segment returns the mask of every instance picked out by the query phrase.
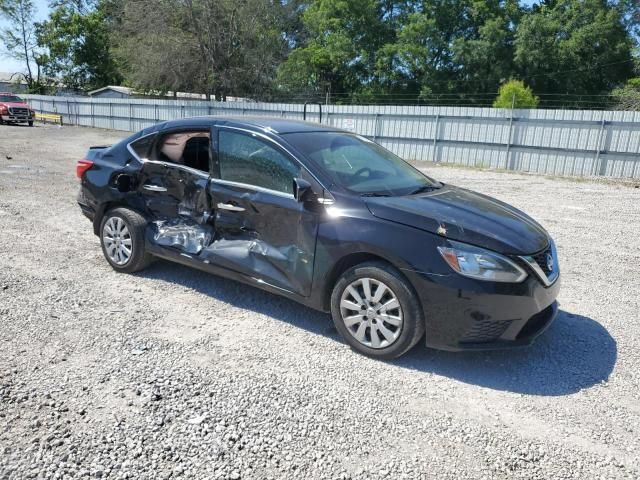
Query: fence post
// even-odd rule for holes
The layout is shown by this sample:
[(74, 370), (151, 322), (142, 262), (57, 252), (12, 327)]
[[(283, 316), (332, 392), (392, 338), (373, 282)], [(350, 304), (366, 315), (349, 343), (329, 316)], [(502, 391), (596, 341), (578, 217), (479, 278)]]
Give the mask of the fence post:
[(109, 110), (110, 126), (112, 130), (114, 129), (114, 125), (113, 110), (113, 106), (112, 102), (109, 102)]
[(379, 135), (379, 122), (380, 114), (378, 113), (375, 114), (374, 134), (374, 141), (376, 141)]
[(505, 168), (511, 170), (515, 169), (515, 165), (510, 161), (512, 141), (513, 121), (514, 119), (513, 114), (513, 110), (512, 108), (509, 122), (509, 126), (507, 143), (506, 148)]
[(603, 117), (601, 121), (601, 126), (599, 132), (596, 148), (596, 155), (595, 159), (594, 168), (598, 168), (599, 165), (599, 171), (596, 173), (600, 176), (605, 176), (607, 168), (607, 161), (606, 157), (602, 157), (603, 150), (602, 145), (602, 141), (606, 128), (607, 123), (604, 117), (604, 112)]
[(440, 117), (439, 113), (437, 113), (435, 119), (434, 131), (433, 142), (433, 162), (438, 162), (437, 147), (437, 142), (439, 134), (439, 129)]
[(91, 123), (92, 127), (95, 127), (95, 117), (94, 108), (94, 104), (93, 97), (90, 101), (91, 111)]
[(130, 100), (129, 107), (129, 131), (133, 131), (133, 102), (132, 104)]

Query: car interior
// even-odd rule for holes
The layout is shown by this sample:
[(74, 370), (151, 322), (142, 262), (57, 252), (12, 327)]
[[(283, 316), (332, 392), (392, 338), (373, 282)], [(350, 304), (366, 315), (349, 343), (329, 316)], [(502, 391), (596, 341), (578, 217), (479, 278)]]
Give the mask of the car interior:
[(155, 158), (158, 160), (182, 165), (205, 172), (209, 172), (210, 144), (210, 139), (209, 132), (179, 132), (181, 133), (169, 134), (160, 139), (156, 147), (156, 153)]

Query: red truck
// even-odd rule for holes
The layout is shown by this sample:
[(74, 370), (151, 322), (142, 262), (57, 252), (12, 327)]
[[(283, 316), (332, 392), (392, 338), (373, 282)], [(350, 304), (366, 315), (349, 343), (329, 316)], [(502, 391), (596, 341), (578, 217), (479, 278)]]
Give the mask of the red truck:
[(27, 123), (31, 128), (34, 124), (35, 112), (24, 100), (12, 93), (4, 92), (0, 92), (0, 124), (9, 123)]

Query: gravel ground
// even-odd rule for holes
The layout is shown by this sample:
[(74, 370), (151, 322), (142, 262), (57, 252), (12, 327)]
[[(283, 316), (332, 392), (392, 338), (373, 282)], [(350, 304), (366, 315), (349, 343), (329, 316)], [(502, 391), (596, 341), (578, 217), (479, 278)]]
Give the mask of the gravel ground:
[(68, 127), (1, 127), (0, 134), (0, 478), (231, 479), (248, 478), (538, 478), (543, 479), (640, 478), (640, 266), (640, 190), (620, 185), (550, 179), (536, 176), (436, 167), (426, 169), (436, 178), (487, 193), (522, 208), (540, 221), (557, 240), (563, 271), (562, 310), (555, 324), (529, 349), (505, 352), (444, 353), (419, 346), (402, 359), (388, 363), (367, 359), (351, 351), (339, 338), (328, 317), (290, 301), (227, 280), (161, 261), (137, 275), (116, 274), (102, 257), (98, 241), (76, 204), (75, 164), (90, 145), (112, 143), (123, 133)]

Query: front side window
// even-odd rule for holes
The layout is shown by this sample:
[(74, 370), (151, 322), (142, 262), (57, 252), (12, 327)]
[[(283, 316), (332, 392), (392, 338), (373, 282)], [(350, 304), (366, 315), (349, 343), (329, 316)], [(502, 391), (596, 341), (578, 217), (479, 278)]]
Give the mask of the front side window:
[(299, 175), (300, 167), (297, 163), (267, 143), (253, 135), (226, 131), (221, 131), (219, 135), (219, 154), (220, 176), (221, 180), (229, 181), (251, 185), (293, 195), (293, 179)]
[(351, 192), (359, 194), (393, 196), (408, 195), (423, 189), (436, 188), (440, 186), (439, 182), (429, 178), (403, 160), (374, 142), (358, 135), (340, 132), (284, 133), (284, 139), (306, 156), (331, 177), (334, 182)]

